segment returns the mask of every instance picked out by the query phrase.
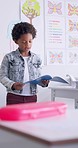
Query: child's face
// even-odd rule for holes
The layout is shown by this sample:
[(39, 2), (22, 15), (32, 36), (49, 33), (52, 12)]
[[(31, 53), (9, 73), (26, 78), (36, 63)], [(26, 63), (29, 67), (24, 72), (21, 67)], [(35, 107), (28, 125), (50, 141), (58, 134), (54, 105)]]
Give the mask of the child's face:
[(19, 38), (16, 42), (18, 45), (21, 51), (21, 53), (26, 52), (24, 53), (28, 53), (32, 46), (32, 42), (33, 38), (32, 39), (32, 34), (28, 33), (28, 34), (21, 35), (20, 40)]

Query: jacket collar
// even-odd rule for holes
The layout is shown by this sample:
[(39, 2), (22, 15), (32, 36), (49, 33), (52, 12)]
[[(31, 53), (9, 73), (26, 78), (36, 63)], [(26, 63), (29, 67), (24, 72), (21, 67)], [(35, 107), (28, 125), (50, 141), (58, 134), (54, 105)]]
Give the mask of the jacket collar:
[[(19, 48), (17, 49), (16, 50), (16, 54), (20, 56), (21, 56)], [(32, 52), (30, 50), (29, 52), (29, 56), (31, 56)]]

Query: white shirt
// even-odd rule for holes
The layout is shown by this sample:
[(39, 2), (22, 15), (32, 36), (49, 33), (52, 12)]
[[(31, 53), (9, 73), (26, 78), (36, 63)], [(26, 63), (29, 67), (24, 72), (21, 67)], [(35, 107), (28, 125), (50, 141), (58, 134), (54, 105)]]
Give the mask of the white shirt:
[[(28, 66), (27, 61), (28, 57), (23, 57), (25, 64), (25, 65), (24, 78), (23, 83), (27, 81), (29, 81), (29, 77)], [(26, 84), (23, 86), (23, 90), (21, 95), (28, 96), (32, 95), (30, 93), (30, 83), (27, 83), (29, 84)]]

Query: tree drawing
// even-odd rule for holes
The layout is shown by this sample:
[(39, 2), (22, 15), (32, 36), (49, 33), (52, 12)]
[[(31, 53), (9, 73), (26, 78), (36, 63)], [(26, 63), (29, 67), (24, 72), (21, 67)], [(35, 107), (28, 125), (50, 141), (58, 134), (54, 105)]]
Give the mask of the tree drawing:
[(31, 25), (32, 23), (32, 21), (35, 17), (40, 16), (40, 7), (39, 2), (36, 1), (38, 0), (26, 0), (24, 4), (22, 6), (22, 13), (28, 18), (29, 18)]

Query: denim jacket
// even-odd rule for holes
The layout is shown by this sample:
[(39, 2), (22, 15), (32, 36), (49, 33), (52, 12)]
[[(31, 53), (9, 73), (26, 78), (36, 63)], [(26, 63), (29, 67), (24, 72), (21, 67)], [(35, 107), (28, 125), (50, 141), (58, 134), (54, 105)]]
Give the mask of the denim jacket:
[[(1, 64), (0, 73), (0, 82), (6, 87), (8, 92), (10, 91), (11, 92), (20, 93), (23, 91), (13, 90), (11, 89), (12, 85), (16, 82), (21, 82), (23, 83), (24, 74), (25, 66), (24, 60), (19, 51), (19, 49), (15, 50), (17, 51), (11, 51), (13, 52), (6, 54), (8, 55), (5, 55)], [(38, 78), (41, 74), (41, 61), (39, 57), (35, 54), (31, 52), (30, 51), (30, 56), (28, 58), (28, 62), (27, 60), (28, 65), (29, 75), (29, 80), (32, 80)], [(36, 94), (37, 92), (37, 86), (34, 84), (30, 84), (30, 88), (31, 94)], [(47, 87), (44, 85), (43, 84), (43, 83), (39, 84), (43, 87)]]

